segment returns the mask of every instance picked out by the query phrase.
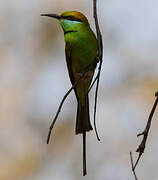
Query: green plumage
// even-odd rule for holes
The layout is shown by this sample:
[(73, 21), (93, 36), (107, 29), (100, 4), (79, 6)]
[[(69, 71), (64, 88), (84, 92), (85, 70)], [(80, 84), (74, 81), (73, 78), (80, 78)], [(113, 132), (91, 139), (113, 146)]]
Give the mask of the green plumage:
[[(58, 19), (63, 29), (65, 38), (65, 49), (66, 59), (69, 75), (72, 85), (74, 85), (77, 80), (82, 77), (74, 89), (78, 104), (77, 110), (76, 125), (76, 134), (83, 134), (83, 175), (86, 175), (87, 171), (86, 170), (86, 132), (92, 130), (92, 127), (90, 121), (89, 111), (89, 107), (88, 90), (90, 86), (94, 73), (96, 65), (97, 51), (98, 51), (97, 40), (93, 32), (90, 27), (87, 19), (82, 13), (75, 11), (69, 11), (63, 13), (59, 15), (55, 14), (43, 14), (43, 16), (47, 16), (52, 17)], [(84, 76), (82, 78), (83, 72)]]
[(72, 21), (65, 19), (61, 19), (60, 22), (65, 34), (65, 41), (66, 45), (65, 48), (66, 58), (69, 74), (71, 81), (72, 84), (76, 83), (75, 82), (81, 75), (86, 69), (88, 67), (91, 65), (91, 67), (87, 72), (85, 75), (79, 82), (75, 89), (75, 92), (78, 103), (77, 117), (76, 124), (76, 134), (85, 132), (86, 131), (92, 130), (92, 127), (90, 123), (89, 112), (89, 105), (88, 96), (87, 92), (92, 80), (94, 72), (96, 66), (96, 62), (95, 62), (97, 55), (97, 41), (95, 36), (89, 25), (82, 22)]
[[(87, 175), (86, 164), (86, 132), (92, 130), (92, 127), (90, 121), (89, 111), (89, 107), (88, 90), (90, 86), (94, 73), (94, 72), (96, 65), (96, 60), (98, 47), (97, 46), (97, 40), (94, 34), (89, 25), (88, 21), (85, 17), (85, 16), (78, 12), (65, 12), (60, 15), (68, 18), (63, 18), (59, 21), (64, 31), (65, 41), (65, 48), (66, 60), (69, 73), (69, 75), (72, 85), (76, 82), (81, 75), (85, 72), (88, 67), (90, 67), (83, 77), (84, 78), (81, 78), (77, 85), (74, 89), (78, 104), (77, 108), (76, 127), (76, 134), (82, 133), (83, 135), (83, 175)], [(82, 20), (82, 22), (74, 20), (76, 17), (80, 20)], [(70, 15), (75, 15), (73, 16)]]

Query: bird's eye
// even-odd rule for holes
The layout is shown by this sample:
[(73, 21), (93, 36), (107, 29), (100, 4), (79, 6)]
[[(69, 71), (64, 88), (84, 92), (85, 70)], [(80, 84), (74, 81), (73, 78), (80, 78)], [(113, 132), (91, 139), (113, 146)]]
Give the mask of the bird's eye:
[(71, 16), (63, 16), (63, 18), (68, 20), (81, 22), (83, 21), (75, 17)]
[(71, 16), (67, 16), (66, 19), (71, 20), (75, 19)]
[(62, 16), (63, 19), (72, 20), (73, 20), (73, 16)]

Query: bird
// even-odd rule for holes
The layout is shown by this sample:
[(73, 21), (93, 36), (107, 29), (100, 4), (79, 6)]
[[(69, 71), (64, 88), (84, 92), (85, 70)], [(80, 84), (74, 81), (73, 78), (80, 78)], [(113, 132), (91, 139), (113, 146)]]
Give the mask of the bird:
[(65, 50), (66, 62), (68, 70), (69, 77), (72, 85), (74, 85), (77, 80), (78, 82), (74, 89), (75, 94), (77, 101), (77, 107), (76, 126), (75, 130), (76, 134), (83, 134), (83, 176), (87, 175), (86, 160), (86, 132), (93, 130), (90, 120), (89, 106), (89, 102), (88, 91), (92, 81), (97, 63), (98, 46), (98, 42), (95, 34), (91, 28), (87, 18), (83, 13), (76, 11), (67, 11), (60, 14), (41, 14), (41, 16), (47, 16), (58, 20), (62, 28), (64, 33), (65, 45)]

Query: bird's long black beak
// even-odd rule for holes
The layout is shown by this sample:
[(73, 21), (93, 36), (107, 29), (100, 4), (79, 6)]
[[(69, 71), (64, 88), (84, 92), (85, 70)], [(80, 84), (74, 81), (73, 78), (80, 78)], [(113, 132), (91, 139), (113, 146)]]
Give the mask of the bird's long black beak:
[(41, 16), (46, 16), (51, 17), (57, 19), (61, 19), (61, 16), (57, 14), (41, 14)]

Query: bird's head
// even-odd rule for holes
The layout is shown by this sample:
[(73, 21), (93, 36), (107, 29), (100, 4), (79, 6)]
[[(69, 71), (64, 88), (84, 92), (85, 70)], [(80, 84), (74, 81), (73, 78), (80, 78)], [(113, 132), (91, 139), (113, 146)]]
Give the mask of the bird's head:
[(61, 15), (55, 14), (41, 14), (41, 16), (46, 16), (54, 18), (58, 20), (59, 20), (60, 23), (64, 31), (71, 30), (78, 28), (77, 26), (79, 25), (77, 24), (89, 26), (89, 24), (87, 18), (81, 13), (77, 11), (67, 11), (60, 14)]

